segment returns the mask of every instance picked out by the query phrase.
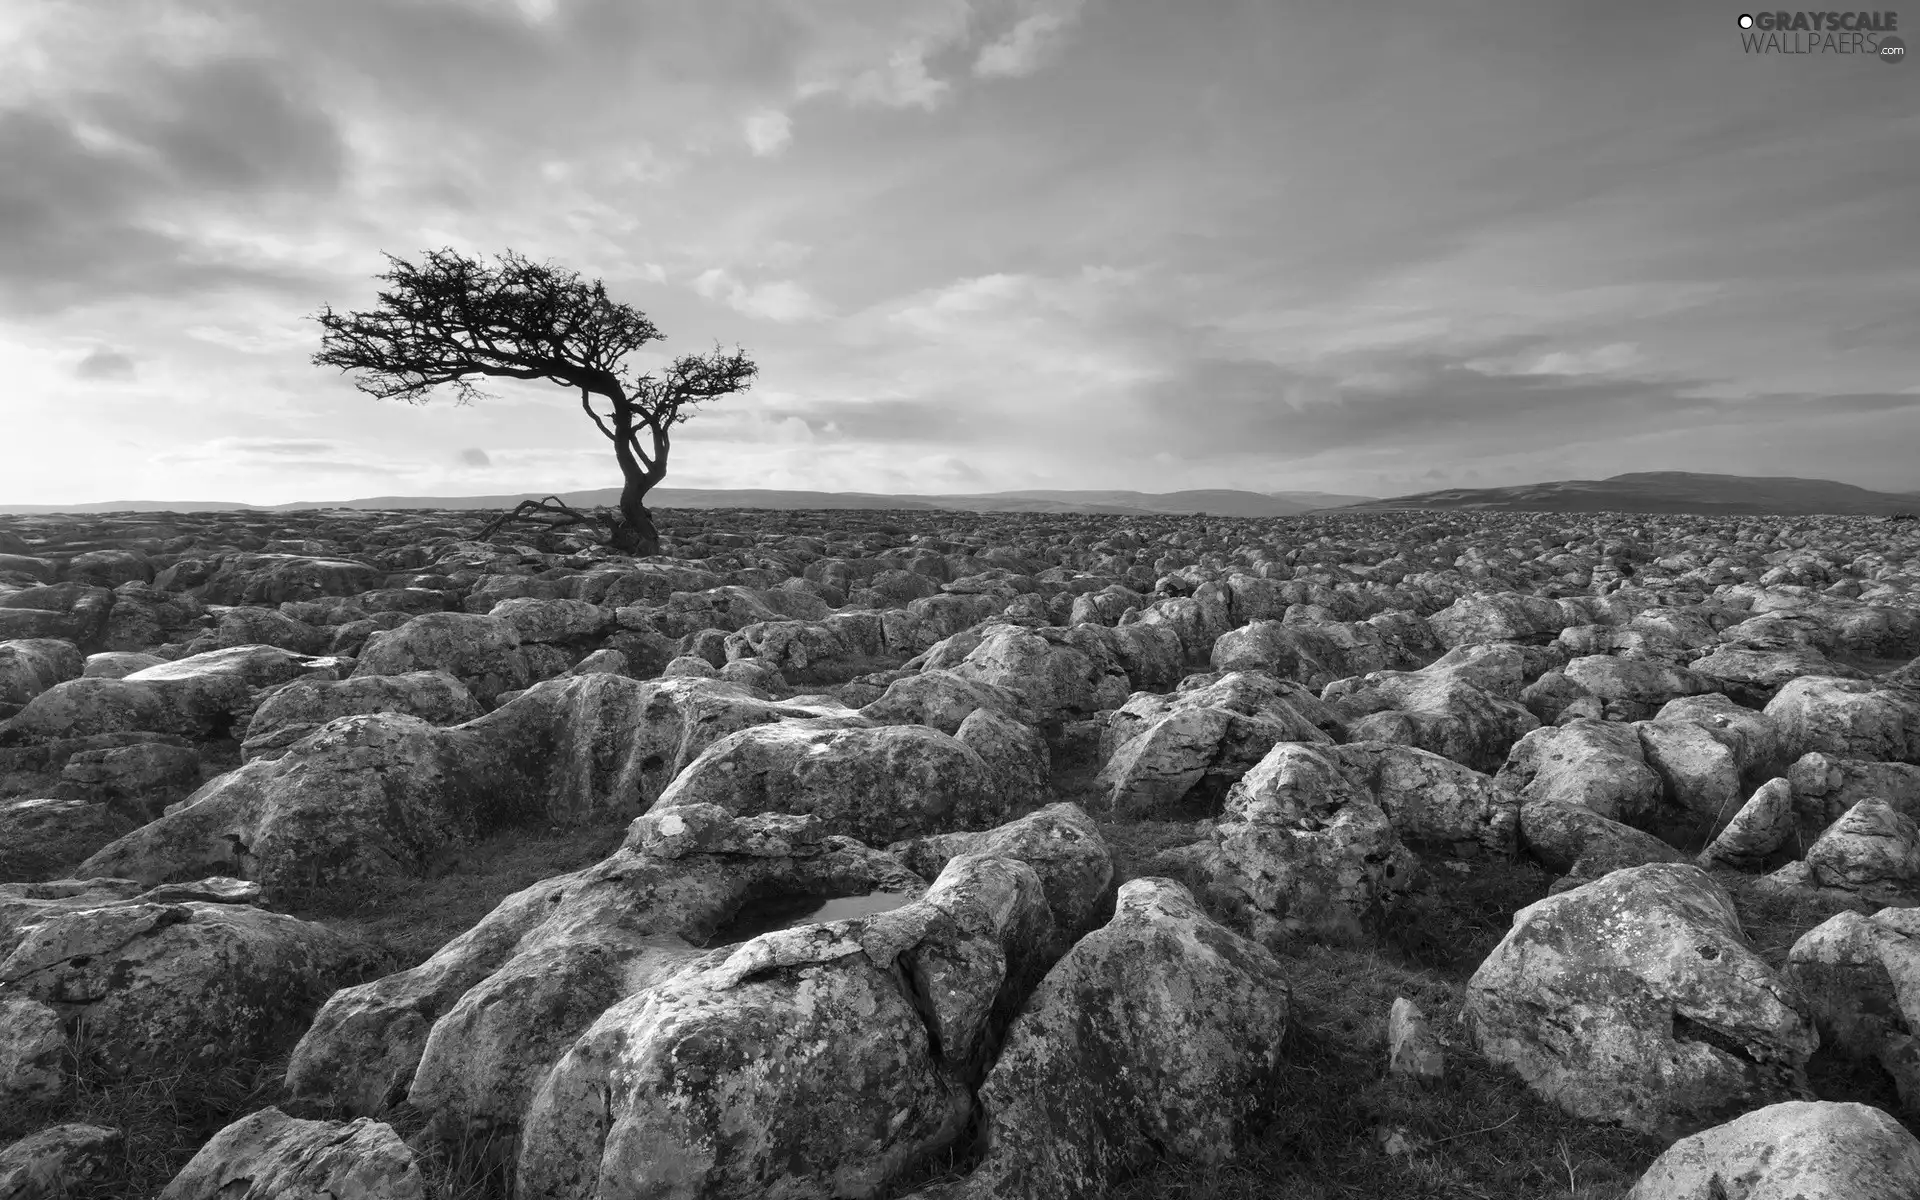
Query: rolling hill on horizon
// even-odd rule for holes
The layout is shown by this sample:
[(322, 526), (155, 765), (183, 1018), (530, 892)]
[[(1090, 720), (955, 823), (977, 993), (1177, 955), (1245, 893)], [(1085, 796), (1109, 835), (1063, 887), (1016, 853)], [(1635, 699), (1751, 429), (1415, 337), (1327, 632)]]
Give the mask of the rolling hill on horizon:
[(1500, 510), (1519, 511), (1809, 515), (1887, 515), (1920, 510), (1920, 493), (1879, 492), (1835, 481), (1780, 477), (1753, 477), (1672, 471), (1627, 473), (1600, 480), (1565, 480), (1487, 489), (1450, 488), (1359, 503), (1342, 509), (1355, 512), (1418, 509)]
[[(691, 508), (838, 509), (1093, 513), (1120, 515), (1179, 515), (1203, 513), (1221, 516), (1254, 517), (1282, 516), (1370, 501), (1372, 497), (1313, 492), (1263, 493), (1231, 489), (1205, 489), (1158, 494), (1119, 490), (1033, 490), (964, 495), (928, 495), (757, 489), (706, 489), (658, 487), (649, 496), (650, 508)], [(319, 508), (472, 510), (506, 508), (554, 493), (520, 493), (454, 497), (380, 496), (341, 501), (302, 501), (269, 505), (222, 501), (114, 501), (72, 505), (0, 504), (0, 513), (30, 514), (127, 512), (290, 511)], [(561, 500), (577, 508), (616, 504), (620, 488), (607, 488), (557, 493)]]

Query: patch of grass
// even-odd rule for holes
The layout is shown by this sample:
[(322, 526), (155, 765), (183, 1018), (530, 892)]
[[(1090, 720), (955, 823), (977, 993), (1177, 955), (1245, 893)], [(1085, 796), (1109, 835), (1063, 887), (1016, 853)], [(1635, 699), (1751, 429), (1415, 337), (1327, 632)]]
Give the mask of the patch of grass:
[(55, 1125), (77, 1123), (113, 1128), (123, 1132), (122, 1144), (92, 1179), (67, 1183), (66, 1200), (101, 1200), (156, 1196), (215, 1133), (240, 1117), (277, 1102), (284, 1080), (286, 1054), (269, 1061), (245, 1059), (215, 1069), (192, 1071), (149, 1071), (118, 1078), (103, 1075), (85, 1063), (84, 1047), (70, 1050), (66, 1064), (67, 1090), (58, 1099), (8, 1113), (0, 1123), (0, 1143)]
[(1534, 863), (1493, 859), (1458, 864), (1442, 860), (1427, 861), (1422, 887), (1400, 899), (1381, 921), (1380, 936), (1385, 954), (1410, 968), (1426, 968), (1464, 982), (1508, 933), (1514, 913), (1545, 896), (1555, 875)]
[(345, 887), (284, 891), (276, 898), (276, 908), (367, 938), (387, 951), (399, 971), (418, 964), (455, 937), (473, 927), (507, 896), (542, 880), (584, 868), (611, 855), (623, 841), (629, 820), (623, 817), (565, 830), (503, 830), (438, 862), (429, 879), (397, 877), (364, 881)]
[(1883, 907), (1866, 901), (1803, 891), (1786, 891), (1761, 885), (1757, 876), (1729, 868), (1717, 868), (1708, 874), (1728, 892), (1744, 933), (1765, 962), (1776, 970), (1784, 966), (1791, 947), (1803, 934), (1841, 912), (1854, 911), (1869, 915)]

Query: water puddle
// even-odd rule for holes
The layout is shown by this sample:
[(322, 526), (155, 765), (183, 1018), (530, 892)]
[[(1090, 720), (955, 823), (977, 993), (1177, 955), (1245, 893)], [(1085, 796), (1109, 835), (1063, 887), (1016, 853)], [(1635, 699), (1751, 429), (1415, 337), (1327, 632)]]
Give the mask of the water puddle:
[(825, 898), (812, 895), (789, 896), (751, 902), (705, 941), (706, 949), (740, 944), (763, 934), (802, 925), (828, 922), (869, 915), (892, 910), (913, 902), (914, 897), (905, 893), (876, 891), (860, 895)]

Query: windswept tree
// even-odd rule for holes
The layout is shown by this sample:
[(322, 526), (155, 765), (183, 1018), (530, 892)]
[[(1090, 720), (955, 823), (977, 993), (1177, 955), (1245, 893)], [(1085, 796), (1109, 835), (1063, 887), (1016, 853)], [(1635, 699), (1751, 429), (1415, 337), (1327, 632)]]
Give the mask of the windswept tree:
[(658, 553), (659, 538), (644, 498), (666, 475), (674, 427), (693, 415), (701, 403), (746, 390), (759, 369), (740, 351), (681, 356), (656, 373), (640, 373), (624, 359), (663, 336), (644, 313), (608, 298), (603, 281), (583, 282), (578, 273), (534, 263), (508, 249), (492, 266), (445, 248), (428, 252), (422, 266), (387, 254), (392, 270), (375, 278), (387, 283), (376, 310), (338, 315), (329, 307), (314, 317), (325, 331), (314, 364), (364, 372), (354, 386), (372, 396), (424, 404), (439, 385), (453, 384), (458, 404), (483, 395), (472, 384), (478, 375), (550, 382), (578, 390), (582, 409), (611, 443), (624, 481), (610, 540), (614, 549), (642, 555)]

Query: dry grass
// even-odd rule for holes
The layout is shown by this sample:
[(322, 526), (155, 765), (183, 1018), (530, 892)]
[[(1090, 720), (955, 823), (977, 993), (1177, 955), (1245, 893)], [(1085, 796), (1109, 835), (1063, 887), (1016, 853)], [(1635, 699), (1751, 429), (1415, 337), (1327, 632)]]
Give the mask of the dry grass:
[(387, 952), (396, 971), (418, 964), (459, 934), (473, 927), (506, 897), (539, 881), (581, 869), (605, 858), (619, 848), (629, 822), (621, 818), (565, 830), (505, 830), (442, 859), (426, 879), (398, 878), (368, 881), (352, 888), (284, 891), (275, 897), (275, 908), (366, 938)]

